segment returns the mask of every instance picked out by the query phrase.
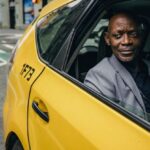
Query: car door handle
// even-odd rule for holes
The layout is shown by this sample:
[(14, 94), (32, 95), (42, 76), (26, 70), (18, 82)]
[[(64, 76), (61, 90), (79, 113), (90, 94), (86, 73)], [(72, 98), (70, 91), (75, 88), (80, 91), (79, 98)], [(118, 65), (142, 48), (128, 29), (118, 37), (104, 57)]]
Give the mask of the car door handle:
[(34, 101), (32, 103), (32, 107), (33, 109), (44, 121), (49, 122), (49, 117), (47, 112), (43, 112), (40, 108), (39, 109), (38, 102)]

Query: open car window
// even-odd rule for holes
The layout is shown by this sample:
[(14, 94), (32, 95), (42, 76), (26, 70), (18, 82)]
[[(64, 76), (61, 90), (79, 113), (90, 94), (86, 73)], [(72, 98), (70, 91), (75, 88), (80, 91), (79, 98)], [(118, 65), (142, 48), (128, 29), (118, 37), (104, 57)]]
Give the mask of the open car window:
[[(140, 26), (142, 33), (141, 37), (142, 36), (144, 40), (142, 41), (141, 54), (142, 60), (146, 66), (149, 74), (147, 77), (150, 78), (150, 23), (150, 8), (150, 2), (146, 1), (137, 1), (136, 5), (133, 6), (133, 2), (129, 1), (125, 2), (120, 2), (114, 5), (104, 9), (104, 15), (96, 19), (92, 26), (87, 30), (87, 34), (86, 34), (78, 45), (77, 50), (70, 58), (70, 60), (67, 67), (67, 73), (72, 77), (80, 82), (83, 86), (87, 87), (87, 89), (98, 94), (99, 94), (100, 98), (104, 97), (109, 101), (113, 103), (124, 111), (128, 112), (131, 116), (135, 116), (144, 122), (146, 121), (149, 125), (150, 119), (150, 97), (143, 98), (145, 96), (142, 92), (140, 88), (139, 91), (144, 102), (143, 101), (144, 108), (141, 109), (137, 107), (135, 108), (133, 103), (130, 103), (130, 97), (127, 96), (121, 99), (120, 97), (112, 97), (109, 95), (102, 92), (100, 92), (94, 88), (84, 84), (85, 78), (89, 70), (106, 58), (110, 58), (112, 55), (112, 51), (110, 47), (106, 44), (104, 37), (105, 33), (107, 30), (110, 15), (110, 11), (111, 12), (115, 10), (119, 11), (119, 10), (124, 8), (126, 12), (128, 10), (129, 10), (134, 12), (138, 17), (140, 21)], [(148, 84), (146, 83), (144, 84), (147, 86), (146, 89), (149, 89), (148, 94), (150, 93), (150, 88), (148, 88)], [(117, 92), (120, 90), (115, 90), (113, 91)], [(144, 82), (138, 81), (143, 84)], [(147, 80), (149, 83), (150, 79)], [(108, 75), (107, 73), (106, 76)], [(126, 82), (125, 85), (126, 87)]]

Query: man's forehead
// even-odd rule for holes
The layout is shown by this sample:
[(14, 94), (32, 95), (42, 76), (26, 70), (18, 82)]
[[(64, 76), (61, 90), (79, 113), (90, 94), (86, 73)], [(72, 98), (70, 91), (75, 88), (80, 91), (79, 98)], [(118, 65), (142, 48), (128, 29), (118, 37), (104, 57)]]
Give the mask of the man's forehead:
[(137, 23), (133, 18), (128, 15), (124, 14), (118, 14), (114, 16), (110, 19), (109, 23), (108, 30), (111, 30), (115, 28), (116, 29), (127, 28), (131, 30), (131, 29), (135, 29), (137, 27)]
[(136, 29), (137, 28), (136, 24), (131, 23), (124, 21), (121, 20), (117, 21), (111, 24), (110, 27), (112, 29), (131, 29), (129, 30)]
[(113, 24), (115, 22), (119, 22), (117, 21), (124, 22), (131, 22), (135, 24), (137, 23), (135, 19), (127, 14), (125, 14), (121, 13), (123, 14), (118, 14), (113, 16), (110, 20), (110, 22), (109, 20), (110, 24)]

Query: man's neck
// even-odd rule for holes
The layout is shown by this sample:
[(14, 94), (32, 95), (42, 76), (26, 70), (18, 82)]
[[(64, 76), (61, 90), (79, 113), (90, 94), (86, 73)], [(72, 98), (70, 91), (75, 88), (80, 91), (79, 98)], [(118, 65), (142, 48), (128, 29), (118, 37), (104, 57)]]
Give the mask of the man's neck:
[(139, 66), (140, 62), (142, 60), (138, 59), (133, 59), (133, 60), (128, 62), (124, 62), (119, 60), (119, 61), (129, 72), (133, 72), (137, 73), (140, 69), (140, 66), (139, 68), (140, 65)]

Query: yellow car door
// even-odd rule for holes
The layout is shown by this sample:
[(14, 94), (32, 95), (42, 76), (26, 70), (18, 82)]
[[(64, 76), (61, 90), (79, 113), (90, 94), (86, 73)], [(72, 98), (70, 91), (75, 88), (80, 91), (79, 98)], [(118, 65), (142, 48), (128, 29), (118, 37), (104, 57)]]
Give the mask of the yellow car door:
[(95, 98), (91, 96), (56, 72), (48, 67), (46, 67), (42, 74), (35, 83), (32, 88), (30, 96), (29, 111), (29, 137), (31, 149), (41, 150), (58, 149), (75, 150), (80, 149), (93, 150), (99, 149), (112, 150), (110, 149), (120, 150), (120, 146), (122, 150), (128, 150), (132, 149), (141, 150), (149, 150), (149, 141), (150, 135), (143, 129), (107, 106)]

